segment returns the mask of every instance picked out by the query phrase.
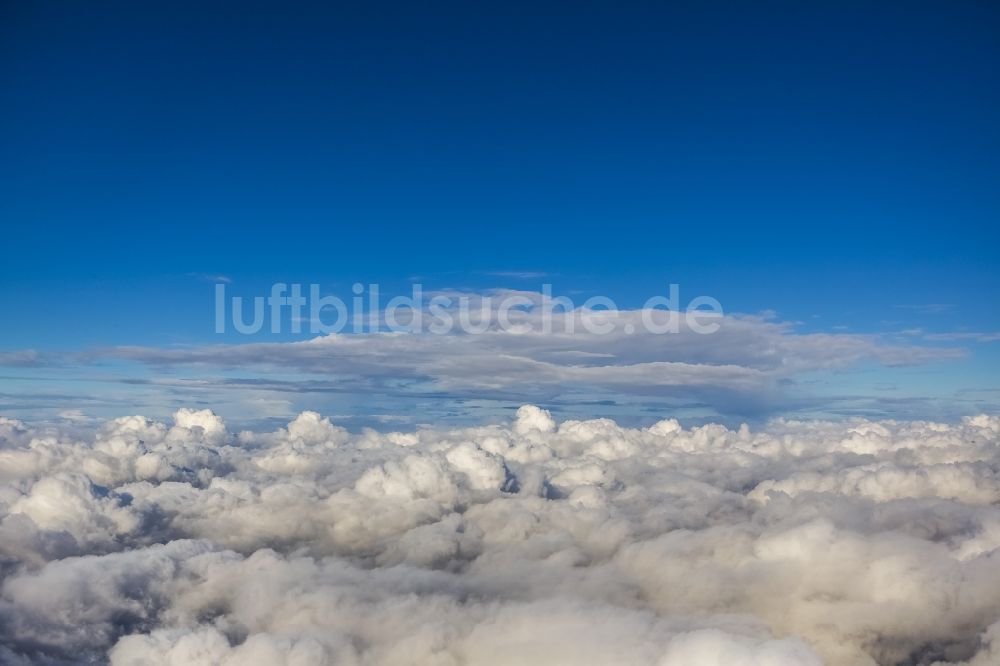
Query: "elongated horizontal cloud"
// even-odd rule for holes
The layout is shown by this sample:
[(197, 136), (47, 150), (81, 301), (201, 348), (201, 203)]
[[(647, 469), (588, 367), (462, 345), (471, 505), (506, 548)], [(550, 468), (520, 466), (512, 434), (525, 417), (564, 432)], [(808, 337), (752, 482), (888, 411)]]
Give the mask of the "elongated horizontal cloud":
[(995, 664), (1000, 644), (1000, 417), (978, 416), (953, 424), (882, 421), (774, 421), (760, 431), (711, 425), (687, 429), (671, 418), (637, 430), (603, 419), (556, 422), (546, 410), (524, 405), (508, 425), (395, 432), (349, 432), (314, 412), (304, 412), (276, 431), (232, 433), (210, 410), (179, 410), (171, 425), (132, 415), (94, 426), (72, 421), (57, 429), (0, 417), (0, 662), (8, 664), (220, 665), (361, 665), (619, 664), (661, 666), (853, 666), (897, 664)]
[[(477, 334), (451, 330), (446, 334), (431, 334), (426, 323), (417, 333), (348, 333), (324, 335), (300, 342), (258, 342), (178, 348), (118, 347), (83, 355), (81, 359), (126, 359), (158, 368), (177, 366), (190, 371), (210, 369), (253, 373), (258, 381), (274, 378), (287, 382), (289, 373), (338, 383), (357, 393), (452, 396), (458, 399), (487, 399), (579, 402), (583, 399), (665, 399), (693, 401), (721, 415), (760, 415), (793, 407), (805, 399), (801, 386), (789, 389), (809, 373), (838, 371), (868, 362), (889, 367), (913, 365), (962, 357), (963, 349), (894, 342), (872, 335), (798, 332), (793, 324), (746, 316), (701, 315), (695, 324), (680, 316), (676, 332), (663, 332), (668, 314), (661, 310), (600, 311), (579, 309), (567, 313), (557, 309), (546, 322), (545, 297), (534, 292), (498, 292), (491, 301), (476, 295), (448, 294), (455, 302), (469, 298), (469, 309), (490, 324)], [(503, 297), (532, 304), (532, 309), (498, 312)], [(301, 391), (313, 390), (305, 378), (294, 385)], [(711, 334), (698, 333), (698, 324), (718, 328)], [(447, 315), (457, 322), (461, 316), (450, 310)], [(510, 326), (498, 325), (506, 317)]]

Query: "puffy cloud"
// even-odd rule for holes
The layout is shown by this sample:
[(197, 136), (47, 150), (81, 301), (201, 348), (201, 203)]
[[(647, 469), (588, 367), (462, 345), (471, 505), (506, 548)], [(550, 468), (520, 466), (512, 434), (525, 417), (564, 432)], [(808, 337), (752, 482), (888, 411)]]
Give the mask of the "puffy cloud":
[[(994, 664), (1000, 663), (1000, 621), (990, 626), (981, 636), (982, 646), (968, 661), (962, 662), (962, 666), (990, 666)], [(947, 662), (935, 662), (935, 666), (944, 664)]]
[(111, 653), (111, 663), (117, 666), (172, 666), (182, 664), (192, 666), (322, 666), (331, 662), (329, 654), (319, 642), (313, 639), (296, 640), (264, 634), (255, 634), (238, 646), (232, 646), (226, 636), (214, 628), (206, 627), (193, 632), (182, 631), (157, 630), (147, 635), (135, 635), (127, 636), (117, 643)]
[(10, 507), (9, 513), (13, 515), (22, 514), (28, 517), (41, 529), (47, 531), (67, 531), (83, 544), (106, 541), (118, 535), (131, 532), (137, 529), (140, 521), (134, 512), (130, 510), (126, 499), (94, 484), (90, 479), (83, 475), (64, 472), (58, 472), (50, 476), (46, 476), (35, 483), (28, 494), (15, 501)]
[(252, 664), (337, 665), (646, 664), (650, 666), (853, 666), (893, 664), (994, 664), (1000, 642), (1000, 417), (980, 415), (949, 424), (923, 421), (774, 421), (761, 430), (707, 425), (687, 429), (671, 418), (647, 428), (629, 428), (607, 419), (555, 421), (547, 411), (526, 404), (509, 425), (351, 433), (312, 411), (273, 431), (232, 433), (212, 411), (178, 410), (171, 425), (133, 415), (94, 426), (72, 421), (41, 427), (0, 417), (0, 661), (13, 664), (110, 663), (118, 666)]
[(523, 405), (517, 410), (516, 419), (513, 428), (515, 433), (523, 436), (533, 432), (544, 433), (549, 433), (555, 430), (556, 425), (551, 416), (550, 412), (539, 408), (533, 405)]
[(728, 635), (716, 630), (704, 630), (678, 636), (671, 641), (659, 666), (686, 666), (692, 664), (708, 666), (821, 666), (822, 662), (818, 655), (801, 641), (793, 639), (763, 640)]

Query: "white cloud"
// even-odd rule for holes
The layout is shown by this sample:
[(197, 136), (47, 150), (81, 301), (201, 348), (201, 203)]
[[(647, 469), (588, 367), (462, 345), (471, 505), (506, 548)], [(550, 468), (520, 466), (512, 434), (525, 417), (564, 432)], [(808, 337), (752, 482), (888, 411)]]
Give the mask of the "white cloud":
[(171, 425), (132, 415), (92, 427), (86, 421), (39, 427), (0, 417), (0, 661), (12, 664), (106, 662), (116, 665), (361, 664), (371, 665), (618, 664), (661, 666), (847, 666), (916, 663), (984, 665), (995, 663), (1000, 623), (1000, 417), (979, 415), (951, 425), (924, 421), (774, 421), (761, 430), (710, 425), (687, 429), (671, 418), (647, 428), (627, 428), (607, 419), (556, 422), (548, 412), (528, 404), (509, 425), (391, 432), (349, 432), (315, 412), (304, 412), (276, 431), (231, 433), (212, 411), (181, 409)]
[(964, 331), (962, 332), (939, 333), (923, 335), (926, 340), (937, 341), (952, 342), (959, 341), (992, 342), (1000, 341), (1000, 332), (976, 332)]

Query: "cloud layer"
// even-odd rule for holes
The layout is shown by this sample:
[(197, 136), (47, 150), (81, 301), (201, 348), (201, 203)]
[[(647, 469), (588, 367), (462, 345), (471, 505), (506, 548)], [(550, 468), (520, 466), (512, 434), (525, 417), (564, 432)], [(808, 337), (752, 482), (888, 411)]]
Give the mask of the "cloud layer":
[(952, 425), (928, 422), (773, 422), (760, 431), (711, 425), (684, 430), (674, 419), (636, 430), (602, 419), (555, 422), (545, 410), (525, 405), (508, 425), (406, 432), (349, 432), (313, 412), (304, 412), (276, 432), (231, 432), (212, 411), (180, 409), (170, 425), (133, 415), (90, 427), (84, 421), (53, 429), (0, 417), (0, 662), (14, 664), (112, 663), (117, 666), (249, 664), (358, 665), (619, 664), (661, 666), (786, 666), (900, 664), (996, 664), (1000, 646), (1000, 417), (977, 416)]
[[(384, 310), (354, 321), (369, 328), (302, 339), (229, 335), (225, 344), (130, 346), (60, 352), (0, 352), (0, 366), (11, 366), (10, 391), (0, 395), (0, 411), (34, 421), (60, 419), (68, 404), (88, 415), (110, 417), (133, 410), (163, 418), (182, 406), (209, 406), (242, 425), (273, 427), (278, 421), (263, 423), (262, 418), (286, 419), (303, 410), (323, 409), (352, 427), (392, 423), (458, 425), (498, 420), (524, 402), (546, 405), (566, 418), (588, 418), (595, 403), (623, 423), (644, 425), (663, 414), (736, 425), (747, 419), (758, 424), (773, 416), (956, 419), (965, 414), (996, 412), (989, 384), (956, 382), (954, 370), (968, 358), (967, 340), (941, 341), (907, 331), (884, 333), (815, 332), (795, 323), (764, 316), (702, 314), (676, 317), (677, 329), (669, 328), (670, 315), (662, 309), (564, 310), (556, 298), (530, 291), (495, 290), (487, 293), (434, 292), (457, 305), (438, 313), (432, 306), (419, 311), (422, 323), (415, 332), (387, 332), (386, 320), (411, 323), (412, 309), (392, 317)], [(458, 324), (443, 331), (433, 328), (447, 317)], [(45, 390), (58, 385), (58, 395)]]
[[(130, 346), (99, 350), (76, 357), (78, 361), (134, 361), (163, 373), (168, 370), (199, 374), (198, 390), (255, 390), (283, 400), (293, 394), (350, 392), (392, 398), (391, 405), (398, 409), (398, 400), (432, 396), (449, 404), (436, 417), (461, 410), (468, 401), (510, 401), (576, 405), (599, 401), (642, 406), (649, 403), (696, 410), (719, 420), (756, 418), (821, 406), (833, 413), (852, 409), (851, 397), (827, 386), (832, 375), (861, 367), (889, 369), (958, 360), (967, 353), (961, 348), (919, 343), (909, 337), (861, 334), (802, 332), (793, 323), (742, 315), (699, 315), (699, 325), (718, 329), (707, 335), (683, 316), (674, 332), (664, 332), (669, 316), (664, 310), (588, 310), (581, 307), (568, 312), (555, 308), (548, 297), (534, 292), (497, 290), (485, 296), (458, 292), (441, 292), (456, 303), (464, 300), (483, 329), (471, 334), (455, 328), (436, 335), (426, 323), (415, 333), (368, 332), (331, 334), (294, 342), (262, 342), (251, 339), (229, 344), (163, 348)], [(891, 395), (867, 396), (868, 413), (903, 412), (900, 403), (888, 404)], [(501, 312), (504, 299), (531, 305)], [(464, 316), (454, 307), (444, 315), (457, 322)], [(174, 390), (193, 390), (190, 382)], [(218, 393), (206, 399), (218, 405)]]

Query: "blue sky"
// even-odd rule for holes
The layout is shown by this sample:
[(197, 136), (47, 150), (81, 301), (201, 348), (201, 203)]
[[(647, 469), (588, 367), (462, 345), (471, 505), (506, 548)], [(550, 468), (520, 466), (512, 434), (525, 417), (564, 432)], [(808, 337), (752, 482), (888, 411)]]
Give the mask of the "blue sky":
[[(1000, 10), (991, 2), (946, 3), (749, 3), (439, 4), (235, 4), (206, 10), (195, 3), (24, 3), (1, 10), (0, 61), (4, 252), (0, 280), (5, 313), (0, 330), (0, 413), (48, 419), (73, 408), (97, 416), (144, 411), (158, 416), (189, 400), (211, 403), (235, 420), (306, 406), (364, 425), (390, 416), (417, 421), (429, 410), (456, 419), (488, 419), (524, 401), (642, 421), (672, 410), (693, 419), (760, 419), (782, 414), (838, 416), (860, 413), (947, 418), (997, 405), (1000, 262), (1000, 122)], [(900, 365), (880, 362), (881, 351), (836, 366), (811, 362), (773, 380), (774, 397), (759, 405), (717, 393), (626, 391), (608, 384), (485, 391), (433, 374), (343, 378), (335, 364), (313, 373), (298, 363), (148, 362), (156, 349), (200, 349), (206, 345), (285, 344), (308, 336), (221, 337), (213, 331), (213, 277), (225, 276), (232, 294), (260, 295), (275, 281), (313, 283), (346, 297), (352, 282), (379, 283), (386, 294), (404, 293), (415, 279), (431, 289), (537, 289), (550, 282), (560, 294), (604, 294), (630, 309), (677, 282), (687, 295), (713, 295), (727, 311), (788, 324), (779, 337), (860, 335), (877, 347), (961, 351)], [(705, 351), (670, 351), (669, 360), (700, 364)], [(278, 378), (285, 389), (248, 389), (246, 381)], [(120, 346), (143, 347), (144, 355), (107, 352)], [(307, 382), (338, 380), (337, 392)], [(285, 348), (260, 351), (285, 360)], [(641, 362), (658, 361), (656, 346)]]

